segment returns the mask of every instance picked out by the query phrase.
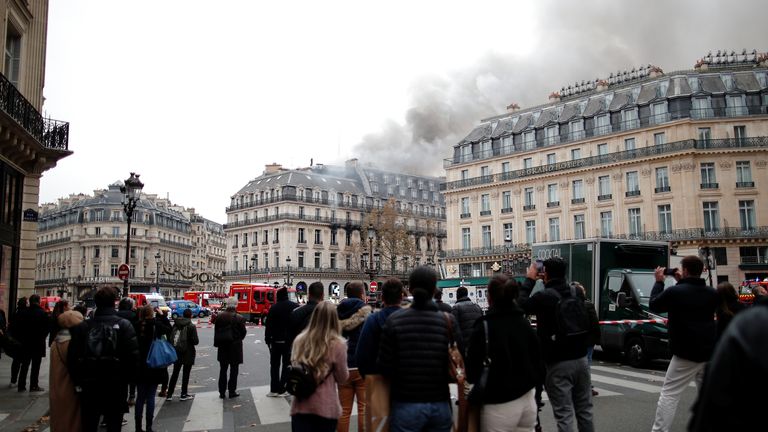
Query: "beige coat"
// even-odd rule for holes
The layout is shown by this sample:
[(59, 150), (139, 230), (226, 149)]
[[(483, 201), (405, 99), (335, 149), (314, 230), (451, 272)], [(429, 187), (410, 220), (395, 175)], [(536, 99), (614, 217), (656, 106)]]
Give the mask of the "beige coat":
[(66, 361), (70, 338), (69, 329), (82, 321), (84, 317), (77, 311), (68, 311), (61, 314), (58, 318), (58, 323), (61, 329), (57, 335), (50, 349), (50, 369), (49, 380), (50, 390), (49, 394), (50, 404), (50, 424), (52, 432), (79, 432), (81, 428), (80, 400), (74, 390), (74, 386), (68, 371)]

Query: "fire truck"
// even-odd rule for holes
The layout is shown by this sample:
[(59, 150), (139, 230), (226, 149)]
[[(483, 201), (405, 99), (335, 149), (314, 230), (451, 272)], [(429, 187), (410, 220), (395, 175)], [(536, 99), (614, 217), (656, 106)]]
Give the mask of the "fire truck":
[(185, 291), (183, 299), (186, 300), (193, 301), (203, 307), (209, 308), (213, 312), (221, 308), (222, 304), (229, 296), (225, 293), (210, 291)]
[[(251, 322), (256, 322), (261, 319), (265, 319), (270, 308), (276, 301), (276, 291), (280, 286), (255, 283), (250, 284), (246, 283), (233, 283), (230, 287), (229, 296), (237, 298), (237, 313), (241, 315)], [(291, 301), (297, 302), (296, 292), (294, 288), (288, 288), (288, 294)]]

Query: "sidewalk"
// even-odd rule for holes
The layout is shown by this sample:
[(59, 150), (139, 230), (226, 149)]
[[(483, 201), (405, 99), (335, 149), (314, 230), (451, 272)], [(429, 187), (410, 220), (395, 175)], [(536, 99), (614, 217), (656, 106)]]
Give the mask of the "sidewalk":
[[(0, 360), (0, 431), (17, 432), (39, 430), (34, 428), (40, 418), (47, 415), (49, 408), (48, 379), (49, 367), (48, 357), (43, 358), (40, 369), (39, 383), (46, 391), (38, 393), (19, 393), (16, 388), (9, 388), (12, 359), (4, 354)], [(46, 423), (39, 429), (42, 430), (48, 427)]]

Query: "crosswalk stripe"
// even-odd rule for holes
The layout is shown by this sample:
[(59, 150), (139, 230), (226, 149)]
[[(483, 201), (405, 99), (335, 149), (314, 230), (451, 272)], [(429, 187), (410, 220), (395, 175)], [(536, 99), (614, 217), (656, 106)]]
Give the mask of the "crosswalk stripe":
[[(592, 366), (591, 369), (599, 371), (636, 378), (647, 379), (645, 380), (656, 382), (663, 383), (665, 378), (664, 376), (652, 374), (636, 372), (623, 369), (612, 368), (601, 366)], [(691, 382), (688, 387), (696, 387), (695, 382)]]
[(592, 381), (637, 390), (650, 393), (660, 393), (662, 387), (654, 385), (651, 385), (633, 381), (610, 377), (596, 374), (592, 374), (591, 377)]
[(0, 413), (0, 422), (1, 422), (10, 415), (6, 413)]
[(255, 407), (259, 418), (260, 424), (264, 425), (269, 424), (290, 422), (290, 404), (286, 398), (282, 397), (274, 398), (266, 397), (267, 392), (269, 392), (269, 386), (261, 386), (259, 387), (251, 387), (251, 391)]
[(183, 429), (184, 432), (204, 430), (212, 430), (223, 429), (224, 405), (219, 398), (218, 391), (197, 393), (193, 400), (193, 404)]

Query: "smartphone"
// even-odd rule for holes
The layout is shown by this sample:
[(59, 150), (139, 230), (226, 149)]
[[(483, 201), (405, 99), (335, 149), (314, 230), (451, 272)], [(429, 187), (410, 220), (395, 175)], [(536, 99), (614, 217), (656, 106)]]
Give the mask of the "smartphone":
[(664, 275), (669, 276), (673, 276), (677, 273), (678, 269), (676, 268), (666, 268), (663, 273)]
[(538, 273), (542, 273), (544, 271), (544, 267), (543, 260), (537, 259), (535, 262), (536, 268)]

